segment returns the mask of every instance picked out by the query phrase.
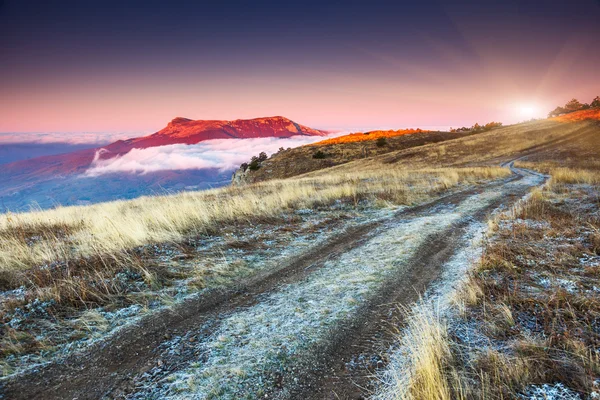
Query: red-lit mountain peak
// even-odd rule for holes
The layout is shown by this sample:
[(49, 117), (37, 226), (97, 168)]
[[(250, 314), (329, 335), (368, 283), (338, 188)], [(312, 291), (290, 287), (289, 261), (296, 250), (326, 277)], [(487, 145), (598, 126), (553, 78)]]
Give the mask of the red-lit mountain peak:
[(193, 120), (181, 117), (174, 118), (165, 128), (151, 135), (117, 142), (104, 147), (112, 153), (123, 153), (135, 148), (144, 148), (174, 144), (195, 144), (206, 140), (236, 138), (240, 139), (272, 137), (285, 138), (298, 135), (315, 136), (324, 136), (327, 132), (310, 128), (296, 123), (286, 117), (277, 116), (264, 118), (246, 119), (240, 119), (231, 121), (215, 120)]

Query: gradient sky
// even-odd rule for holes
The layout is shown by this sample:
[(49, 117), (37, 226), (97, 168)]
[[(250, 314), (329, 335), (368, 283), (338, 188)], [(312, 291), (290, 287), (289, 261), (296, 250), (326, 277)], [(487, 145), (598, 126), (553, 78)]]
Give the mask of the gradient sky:
[(600, 93), (600, 0), (545, 1), (387, 1), (260, 1), (67, 1), (0, 0), (0, 132), (155, 132), (177, 115), (197, 119), (230, 119), (282, 115), (314, 128), (337, 129), (393, 128), (467, 125), (495, 120), (510, 123), (524, 119), (519, 109), (537, 106), (539, 115), (575, 96), (586, 103)]

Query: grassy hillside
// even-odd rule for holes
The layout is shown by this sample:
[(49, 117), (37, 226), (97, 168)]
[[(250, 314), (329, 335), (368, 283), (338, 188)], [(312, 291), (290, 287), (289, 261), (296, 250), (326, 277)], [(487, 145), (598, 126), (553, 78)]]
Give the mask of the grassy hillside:
[[(243, 178), (246, 183), (259, 182), (271, 179), (280, 179), (309, 173), (313, 176), (318, 176), (321, 169), (324, 174), (339, 170), (355, 171), (365, 168), (382, 168), (388, 164), (402, 164), (409, 168), (420, 168), (477, 165), (495, 165), (512, 158), (521, 157), (536, 153), (535, 159), (561, 160), (566, 163), (570, 159), (577, 159), (580, 154), (589, 155), (595, 151), (594, 146), (598, 145), (598, 137), (595, 133), (599, 122), (590, 116), (588, 111), (568, 114), (570, 119), (558, 119), (535, 121), (509, 126), (496, 128), (490, 131), (481, 133), (465, 132), (427, 132), (405, 133), (397, 136), (383, 135), (374, 132), (370, 140), (333, 142), (329, 140), (311, 145), (281, 151), (262, 163), (261, 167), (255, 171), (248, 171)], [(382, 146), (377, 145), (377, 137), (386, 137), (386, 144)], [(324, 154), (324, 158), (315, 158), (315, 154), (320, 151)], [(564, 141), (563, 145), (556, 149), (554, 143)], [(544, 152), (544, 146), (553, 149)]]
[[(419, 133), (390, 138), (399, 149), (315, 171), (287, 179), (275, 179), (244, 186), (139, 199), (0, 216), (0, 334), (0, 370), (7, 374), (34, 360), (45, 361), (56, 352), (101, 336), (134, 315), (142, 315), (157, 307), (166, 306), (198, 290), (229, 288), (270, 268), (277, 268), (280, 254), (293, 254), (354, 224), (385, 216), (386, 211), (421, 203), (459, 189), (475, 186), (508, 176), (511, 172), (499, 164), (515, 159), (539, 169), (566, 176), (592, 183), (596, 182), (593, 169), (598, 169), (600, 126), (595, 122), (564, 123), (546, 120), (516, 125), (474, 135), (458, 137), (452, 133)], [(344, 154), (360, 154), (364, 141), (304, 148), (301, 152), (324, 148)], [(585, 166), (591, 174), (589, 180), (580, 169)]]
[[(598, 209), (600, 186), (600, 126), (597, 120), (584, 118), (585, 111), (569, 117), (505, 128), (495, 132), (493, 146), (485, 146), (480, 137), (464, 143), (469, 148), (479, 142), (475, 158), (454, 145), (448, 149), (454, 156), (445, 157), (440, 163), (452, 165), (483, 164), (520, 157), (515, 165), (550, 174), (550, 181), (541, 189), (536, 189), (528, 198), (490, 222), (484, 252), (452, 301), (452, 308), (443, 312), (434, 305), (425, 304), (407, 314), (407, 328), (399, 338), (399, 346), (410, 351), (392, 355), (393, 360), (382, 379), (384, 383), (377, 394), (378, 399), (426, 399), (597, 398), (600, 367), (596, 349), (599, 338), (596, 322), (600, 314), (598, 300), (600, 248), (600, 215)], [(416, 157), (418, 166), (422, 162), (440, 162), (439, 157), (420, 148)], [(372, 163), (408, 160), (412, 157), (400, 152), (391, 158), (373, 160)]]
[(578, 158), (584, 163), (594, 162), (594, 155), (598, 153), (600, 145), (600, 126), (598, 121), (585, 121), (574, 123), (565, 123), (547, 120), (542, 120), (499, 128), (488, 132), (441, 143), (428, 145), (391, 152), (380, 156), (354, 161), (342, 166), (335, 166), (326, 170), (312, 172), (307, 176), (321, 176), (339, 171), (354, 172), (366, 168), (384, 169), (391, 165), (407, 168), (442, 167), (456, 167), (490, 165), (496, 165), (516, 158), (529, 159), (537, 161), (550, 160), (559, 163), (576, 163)]
[[(271, 179), (282, 179), (300, 175), (309, 172), (347, 163), (354, 160), (367, 158), (400, 150), (455, 139), (472, 135), (472, 132), (459, 132), (455, 133), (443, 132), (434, 132), (414, 130), (401, 130), (399, 131), (377, 131), (351, 134), (339, 138), (335, 138), (309, 145), (281, 151), (271, 156), (268, 160), (264, 161), (259, 169), (255, 171), (248, 171), (244, 178), (244, 182), (249, 183), (260, 182)], [(385, 143), (378, 145), (376, 139), (385, 138)], [(322, 158), (314, 158), (317, 152), (322, 152)]]

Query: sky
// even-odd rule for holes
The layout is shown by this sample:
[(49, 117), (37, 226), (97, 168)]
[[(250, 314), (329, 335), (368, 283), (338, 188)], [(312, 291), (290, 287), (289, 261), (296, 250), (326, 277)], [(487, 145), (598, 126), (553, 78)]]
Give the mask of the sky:
[(0, 132), (10, 132), (16, 137), (25, 132), (59, 132), (67, 137), (82, 138), (82, 132), (97, 132), (110, 138), (158, 131), (176, 116), (198, 119), (233, 119), (281, 115), (313, 128), (348, 130), (461, 126), (497, 120), (508, 124), (544, 114), (573, 97), (587, 102), (600, 93), (600, 80), (597, 75), (600, 59), (600, 0), (580, 0), (547, 2), (507, 0), (499, 1), (312, 1), (175, 1), (0, 0)]

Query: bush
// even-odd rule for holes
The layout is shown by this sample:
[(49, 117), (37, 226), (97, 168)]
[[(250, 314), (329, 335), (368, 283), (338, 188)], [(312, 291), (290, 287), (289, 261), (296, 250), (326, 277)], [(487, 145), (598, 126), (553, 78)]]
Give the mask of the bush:
[(248, 163), (242, 163), (240, 166), (240, 167), (244, 172), (248, 169), (249, 165)]
[(484, 125), (483, 129), (486, 131), (502, 126), (502, 124), (501, 122), (497, 122), (493, 121)]
[(381, 137), (376, 140), (376, 146), (379, 147), (383, 147), (387, 145), (387, 141), (385, 137)]
[(557, 107), (552, 111), (548, 114), (548, 117), (555, 117), (560, 115), (566, 113), (566, 110), (562, 107), (558, 106), (560, 107)]
[(326, 158), (326, 154), (320, 150), (319, 150), (313, 154), (313, 159), (322, 159)]
[(559, 116), (563, 114), (566, 114), (582, 110), (587, 110), (591, 108), (596, 108), (600, 107), (600, 96), (598, 96), (593, 99), (591, 103), (582, 103), (578, 101), (578, 100), (574, 98), (568, 102), (564, 107), (557, 107), (552, 111), (548, 115), (549, 118)]
[(501, 122), (490, 121), (492, 122), (487, 123), (483, 126), (477, 123), (470, 127), (466, 127), (458, 128), (454, 129), (450, 128), (450, 132), (454, 133), (465, 132), (474, 132), (476, 133), (481, 132), (485, 132), (493, 129), (502, 126)]
[(578, 101), (578, 100), (574, 98), (568, 102), (565, 106), (564, 108), (567, 113), (578, 111), (582, 109), (583, 109), (583, 104)]
[(258, 157), (258, 161), (261, 162), (262, 162), (268, 159), (268, 157), (266, 153), (265, 152), (261, 152)]
[(251, 171), (255, 171), (259, 169), (260, 167), (260, 163), (256, 157), (253, 157), (253, 159), (250, 163), (248, 167)]

